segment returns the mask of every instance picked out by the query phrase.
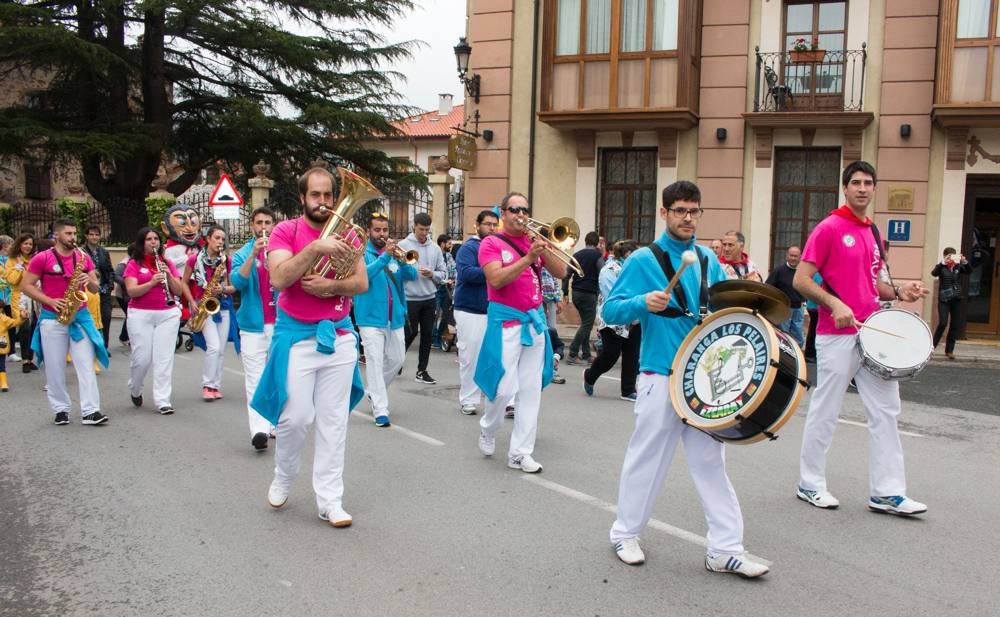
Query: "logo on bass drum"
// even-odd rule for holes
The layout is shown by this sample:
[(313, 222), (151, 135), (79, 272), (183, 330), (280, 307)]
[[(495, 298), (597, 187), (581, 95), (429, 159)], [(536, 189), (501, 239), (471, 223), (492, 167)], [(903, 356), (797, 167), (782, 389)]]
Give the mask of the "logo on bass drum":
[(722, 324), (704, 333), (684, 365), (682, 380), (683, 395), (690, 410), (700, 417), (708, 419), (721, 419), (740, 412), (753, 398), (758, 391), (765, 376), (769, 360), (767, 340), (762, 332), (754, 324), (737, 322)]

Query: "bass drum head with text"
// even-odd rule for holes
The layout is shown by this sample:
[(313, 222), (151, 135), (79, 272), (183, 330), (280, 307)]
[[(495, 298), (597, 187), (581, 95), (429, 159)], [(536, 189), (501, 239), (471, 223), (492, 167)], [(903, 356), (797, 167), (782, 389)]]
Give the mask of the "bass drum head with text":
[(722, 440), (734, 443), (752, 443), (772, 436), (792, 415), (804, 390), (805, 362), (800, 349), (790, 339), (752, 311), (741, 307), (731, 307), (712, 314), (686, 337), (675, 358), (669, 382), (671, 398), (675, 411), (685, 423), (708, 432)]

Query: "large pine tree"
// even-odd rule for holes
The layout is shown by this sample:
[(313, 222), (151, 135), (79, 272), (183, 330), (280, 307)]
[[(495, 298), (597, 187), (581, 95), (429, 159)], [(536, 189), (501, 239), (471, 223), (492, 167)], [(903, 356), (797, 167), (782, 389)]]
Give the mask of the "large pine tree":
[[(0, 111), (0, 155), (51, 161), (80, 160), (87, 189), (99, 201), (144, 198), (163, 160), (178, 162), (186, 171), (166, 188), (176, 195), (186, 190), (205, 166), (221, 160), (249, 167), (261, 157), (272, 164), (272, 169), (299, 171), (317, 157), (340, 164), (348, 161), (370, 176), (393, 175), (392, 163), (381, 152), (362, 149), (358, 142), (373, 134), (392, 134), (391, 120), (406, 115), (393, 89), (394, 74), (386, 68), (410, 53), (411, 43), (387, 43), (380, 33), (413, 4), (410, 0), (145, 0), (16, 1), (0, 3), (0, 71), (4, 80), (23, 75), (50, 75), (49, 88), (23, 104)], [(145, 214), (112, 211), (113, 226), (132, 230)]]

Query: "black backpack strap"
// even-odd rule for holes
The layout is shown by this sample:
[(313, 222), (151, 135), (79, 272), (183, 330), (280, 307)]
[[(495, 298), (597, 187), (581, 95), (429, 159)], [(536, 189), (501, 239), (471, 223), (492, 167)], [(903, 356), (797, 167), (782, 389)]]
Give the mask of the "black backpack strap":
[[(682, 287), (678, 285), (671, 291), (675, 298), (681, 309), (674, 308), (669, 306), (656, 314), (664, 317), (671, 318), (686, 316), (692, 316), (692, 314), (688, 309), (686, 295)], [(659, 263), (668, 282), (674, 277), (675, 270), (668, 256), (654, 241), (649, 246), (655, 257)], [(707, 289), (703, 289), (703, 294), (705, 303), (707, 306)], [(707, 267), (707, 259), (703, 264), (703, 288), (704, 286), (704, 272)]]
[(708, 315), (709, 290), (707, 273), (708, 265), (708, 258), (707, 253), (696, 245), (695, 249), (701, 264), (701, 278), (700, 287), (699, 310), (699, 325), (704, 317)]

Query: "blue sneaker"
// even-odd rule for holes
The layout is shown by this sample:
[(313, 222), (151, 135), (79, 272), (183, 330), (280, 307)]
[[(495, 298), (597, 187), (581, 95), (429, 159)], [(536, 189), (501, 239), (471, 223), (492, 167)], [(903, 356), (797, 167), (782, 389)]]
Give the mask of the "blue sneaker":
[(584, 377), (582, 381), (584, 392), (589, 396), (593, 396), (594, 392), (594, 385), (587, 382), (585, 375), (586, 371), (584, 371)]
[(637, 400), (637, 394), (634, 392), (629, 394), (620, 396), (620, 399), (625, 401), (634, 402)]
[(869, 500), (868, 506), (872, 511), (907, 516), (925, 513), (927, 510), (927, 506), (903, 495), (898, 495), (894, 496), (871, 496)]
[(374, 422), (376, 426), (381, 427), (390, 427), (390, 420), (388, 415), (380, 415), (375, 417)]

